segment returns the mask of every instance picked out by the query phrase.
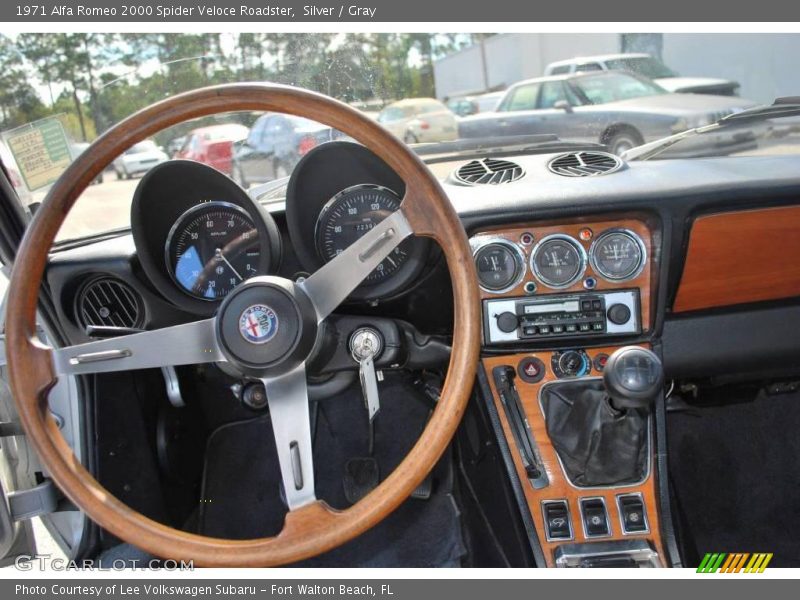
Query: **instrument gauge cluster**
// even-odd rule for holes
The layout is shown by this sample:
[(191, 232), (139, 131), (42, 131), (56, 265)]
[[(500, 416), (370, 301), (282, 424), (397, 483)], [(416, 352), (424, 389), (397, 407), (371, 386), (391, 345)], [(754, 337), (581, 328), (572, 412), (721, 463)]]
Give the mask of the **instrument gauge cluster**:
[(470, 241), (480, 287), (485, 294), (504, 295), (511, 293), (528, 296), (551, 290), (591, 290), (611, 287), (615, 288), (640, 276), (647, 265), (648, 257), (641, 224), (629, 219), (617, 225), (613, 222), (598, 223), (595, 230), (581, 223), (566, 224), (560, 227), (549, 225), (516, 228), (477, 234)]

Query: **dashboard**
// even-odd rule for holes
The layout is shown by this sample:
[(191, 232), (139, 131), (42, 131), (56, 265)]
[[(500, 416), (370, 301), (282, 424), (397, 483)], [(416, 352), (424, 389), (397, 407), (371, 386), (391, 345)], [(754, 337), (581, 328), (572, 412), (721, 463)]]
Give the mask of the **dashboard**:
[[(794, 156), (676, 160), (622, 164), (602, 176), (562, 176), (551, 165), (571, 157), (567, 154), (452, 160), (431, 163), (467, 232), (480, 288), (483, 339), (477, 387), (503, 455), (517, 501), (550, 566), (569, 545), (595, 541), (642, 542), (664, 560), (669, 539), (661, 533), (660, 505), (667, 503), (664, 436), (648, 423), (646, 470), (642, 479), (619, 486), (581, 487), (569, 479), (550, 438), (541, 402), (545, 388), (581, 381), (600, 381), (607, 359), (622, 346), (636, 345), (658, 352), (668, 379), (780, 377), (800, 372), (800, 339), (788, 324), (800, 320), (800, 244), (800, 158)], [(213, 314), (226, 294), (253, 275), (276, 275), (297, 280), (307, 277), (398, 208), (405, 191), (403, 180), (369, 150), (347, 141), (319, 145), (303, 157), (288, 181), (277, 181), (255, 198), (213, 168), (189, 161), (170, 161), (153, 168), (140, 180), (131, 206), (131, 230), (55, 249), (47, 268), (47, 285), (70, 342), (186, 322)], [(339, 347), (367, 324), (379, 328), (389, 357), (376, 359), (376, 368), (425, 369), (434, 354), (439, 368), (446, 364), (453, 324), (452, 292), (448, 271), (436, 244), (413, 236), (396, 248), (330, 318)], [(357, 379), (349, 350), (325, 364), (346, 387)], [(503, 183), (479, 185), (460, 175), (511, 167), (516, 175)], [(339, 392), (321, 380), (310, 384), (310, 398), (325, 398)]]
[[(663, 346), (668, 375), (722, 372), (734, 365), (754, 371), (773, 363), (780, 348), (781, 365), (791, 344), (764, 339), (760, 332), (782, 333), (778, 324), (800, 291), (787, 261), (748, 261), (746, 250), (770, 246), (739, 243), (748, 237), (791, 246), (792, 218), (745, 219), (718, 249), (700, 237), (689, 243), (693, 224), (702, 235), (705, 220), (719, 213), (790, 209), (797, 205), (799, 159), (793, 156), (636, 162), (605, 175), (585, 178), (559, 176), (548, 167), (556, 155), (505, 156), (521, 169), (521, 179), (500, 185), (469, 185), (454, 174), (474, 160), (456, 159), (430, 163), (465, 225), (480, 278), (485, 352), (657, 341)], [(202, 164), (176, 160), (157, 166), (140, 180), (131, 208), (131, 233), (113, 234), (54, 250), (46, 279), (68, 337), (73, 344), (88, 340), (87, 327), (155, 328), (212, 315), (226, 293), (250, 274), (273, 274), (294, 279), (306, 277), (395, 208), (405, 192), (403, 181), (372, 153), (358, 144), (340, 141), (320, 145), (303, 158), (288, 181), (278, 182), (256, 201), (225, 176)], [(447, 270), (436, 245), (424, 238), (411, 238), (354, 292), (342, 312), (407, 320), (425, 334), (447, 335), (452, 326), (452, 296)], [(723, 365), (714, 360), (713, 352), (731, 331), (729, 324), (719, 325), (729, 312), (754, 311), (754, 323)], [(769, 268), (772, 283), (754, 295), (741, 293), (743, 275), (754, 281)], [(685, 300), (708, 283), (717, 295), (698, 306)], [(720, 261), (725, 256), (736, 256), (740, 267)]]

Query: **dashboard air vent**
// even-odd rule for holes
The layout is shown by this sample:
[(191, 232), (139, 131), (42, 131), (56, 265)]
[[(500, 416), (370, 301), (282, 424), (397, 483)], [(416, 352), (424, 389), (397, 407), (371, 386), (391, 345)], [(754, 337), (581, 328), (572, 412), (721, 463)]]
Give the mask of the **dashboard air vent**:
[(89, 280), (80, 290), (76, 304), (77, 321), (84, 327), (95, 326), (137, 328), (142, 325), (143, 317), (143, 310), (141, 297), (130, 285), (115, 277), (103, 276)]
[(578, 177), (597, 176), (611, 173), (620, 169), (625, 164), (616, 156), (608, 153), (595, 151), (586, 151), (584, 152), (574, 152), (561, 155), (551, 160), (548, 165), (550, 171), (561, 176)]
[(487, 158), (469, 162), (458, 169), (455, 174), (456, 179), (461, 182), (470, 185), (494, 185), (513, 182), (521, 178), (524, 174), (523, 168), (513, 162), (502, 160)]

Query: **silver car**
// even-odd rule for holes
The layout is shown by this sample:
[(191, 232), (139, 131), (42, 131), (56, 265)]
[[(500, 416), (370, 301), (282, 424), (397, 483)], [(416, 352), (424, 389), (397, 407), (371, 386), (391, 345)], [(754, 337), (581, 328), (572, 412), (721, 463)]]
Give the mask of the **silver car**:
[[(545, 77), (522, 81), (510, 87), (494, 112), (465, 117), (459, 122), (459, 133), (462, 138), (540, 134), (556, 134), (563, 140), (605, 143), (611, 152), (618, 154), (640, 144), (713, 122), (724, 116), (756, 105), (756, 103), (736, 97), (670, 93), (649, 79), (626, 72), (596, 72), (592, 73)], [(747, 126), (700, 138), (711, 154), (720, 154), (752, 146), (759, 133)], [(699, 149), (693, 146), (690, 151), (696, 154)]]

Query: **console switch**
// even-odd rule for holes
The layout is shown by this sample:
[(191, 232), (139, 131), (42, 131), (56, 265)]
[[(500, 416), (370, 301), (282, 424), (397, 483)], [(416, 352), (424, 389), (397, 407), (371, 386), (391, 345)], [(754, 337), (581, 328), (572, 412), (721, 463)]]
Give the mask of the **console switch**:
[(569, 540), (573, 537), (568, 505), (565, 500), (544, 502), (542, 506), (547, 536), (547, 540)]
[(630, 534), (648, 532), (648, 527), (646, 514), (646, 510), (641, 495), (625, 495), (618, 498), (620, 513), (622, 521), (623, 533)]
[(602, 498), (591, 498), (587, 499), (581, 499), (580, 503), (585, 533), (587, 537), (601, 537), (610, 535), (610, 531), (605, 503)]

